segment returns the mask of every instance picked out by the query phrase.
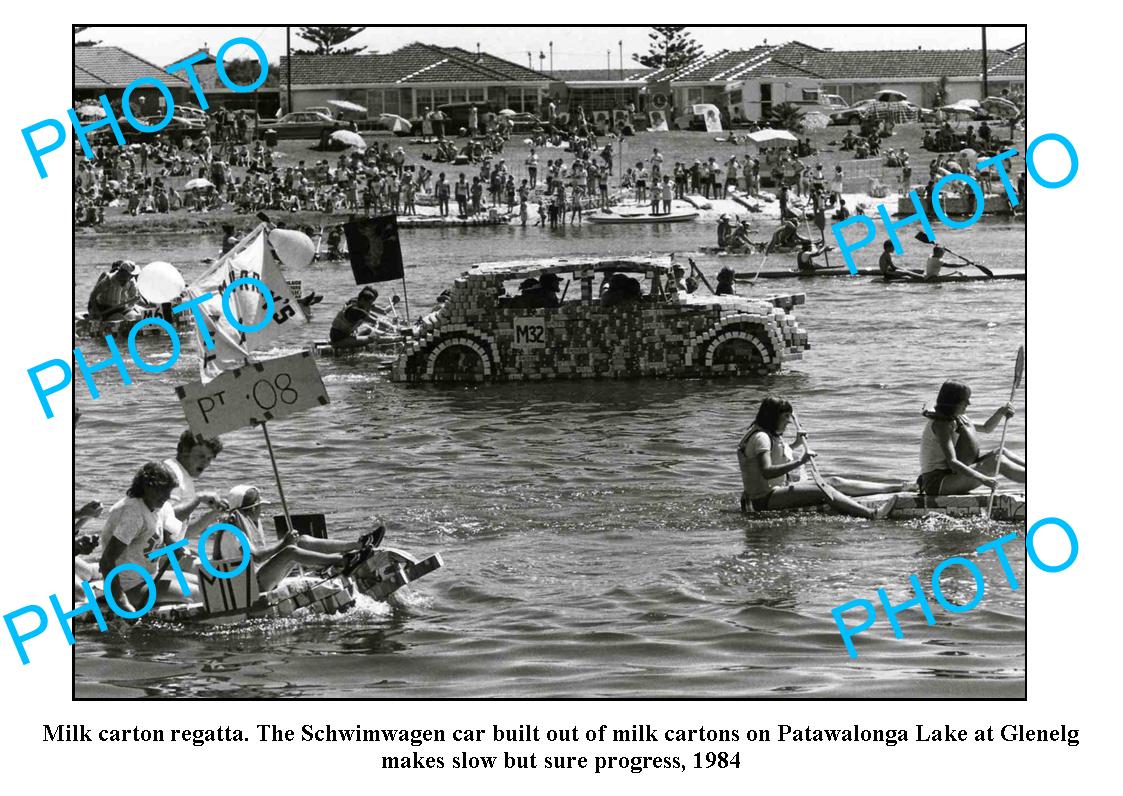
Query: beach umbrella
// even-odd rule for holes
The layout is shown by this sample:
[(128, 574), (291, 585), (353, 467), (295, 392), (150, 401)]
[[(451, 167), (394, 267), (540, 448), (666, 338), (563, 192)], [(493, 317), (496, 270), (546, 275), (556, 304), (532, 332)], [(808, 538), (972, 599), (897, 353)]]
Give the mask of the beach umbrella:
[(964, 148), (957, 154), (957, 159), (964, 171), (968, 171), (976, 166), (978, 159), (978, 153), (975, 149), (969, 148)]
[(100, 105), (82, 105), (75, 109), (76, 115), (80, 118), (86, 119), (95, 118), (104, 118), (106, 115), (104, 108)]
[(379, 123), (383, 128), (395, 133), (402, 133), (407, 134), (412, 130), (412, 126), (411, 122), (403, 117), (393, 114), (382, 114), (379, 118)]
[(349, 130), (337, 130), (331, 134), (330, 139), (344, 145), (359, 148), (366, 148), (366, 144), (362, 137), (358, 134)]
[(886, 90), (877, 92), (876, 99), (883, 102), (894, 102), (908, 100), (907, 95), (901, 92), (893, 90)]
[(748, 138), (752, 141), (759, 147), (763, 149), (772, 148), (785, 148), (798, 143), (798, 138), (790, 132), (783, 130), (766, 129), (753, 132), (748, 134)]
[(268, 233), (268, 239), (278, 257), (286, 268), (305, 268), (313, 261), (315, 254), (315, 246), (309, 237), (300, 231), (276, 228)]
[(939, 110), (947, 114), (969, 116), (973, 118), (976, 114), (976, 108), (964, 103), (962, 100), (958, 103), (940, 106)]
[(204, 178), (196, 178), (187, 182), (184, 187), (188, 191), (208, 188), (214, 185), (208, 180)]
[(991, 96), (983, 100), (981, 104), (984, 109), (997, 115), (1010, 116), (1016, 116), (1020, 114), (1020, 110), (1016, 104), (1005, 98)]
[(162, 304), (172, 301), (182, 294), (185, 288), (185, 281), (181, 273), (172, 264), (161, 261), (155, 261), (143, 267), (137, 277), (136, 287), (145, 300), (153, 304)]
[(498, 111), (498, 116), (512, 116), (517, 115), (516, 112), (509, 108)]
[(344, 100), (329, 100), (325, 103), (341, 110), (361, 113), (365, 113), (368, 109), (356, 103)]

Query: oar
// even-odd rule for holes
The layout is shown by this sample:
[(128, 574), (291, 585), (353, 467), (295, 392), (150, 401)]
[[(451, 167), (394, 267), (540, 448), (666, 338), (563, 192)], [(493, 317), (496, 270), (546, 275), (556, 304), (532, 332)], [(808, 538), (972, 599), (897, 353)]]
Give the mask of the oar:
[(704, 274), (696, 265), (692, 258), (688, 257), (688, 261), (692, 269), (692, 272), (697, 274), (708, 289), (710, 290), (711, 294), (716, 295), (716, 293)]
[[(1000, 473), (1000, 468), (1004, 450), (1009, 417), (1004, 417), (1000, 445), (998, 451), (995, 475), (996, 482), (991, 488), (987, 506), (986, 519), (990, 521), (997, 484), (997, 479)], [(1021, 384), (1025, 367), (1025, 345), (1019, 347), (1016, 360), (1014, 378), (1009, 401), (1014, 401), (1016, 391)]]
[[(992, 270), (957, 253), (942, 244), (939, 244), (944, 250), (968, 264), (978, 269), (988, 277), (993, 277), (994, 274)], [(920, 241), (929, 245), (937, 245), (935, 242), (929, 239), (923, 230), (915, 236), (916, 240)]]
[[(845, 497), (833, 487), (826, 482), (819, 471), (817, 463), (813, 456), (808, 462), (808, 466), (814, 483), (829, 499), (834, 500)], [(798, 434), (802, 435), (806, 441), (807, 436), (804, 432), (796, 414), (793, 409), (792, 414), (792, 420), (796, 428)]]

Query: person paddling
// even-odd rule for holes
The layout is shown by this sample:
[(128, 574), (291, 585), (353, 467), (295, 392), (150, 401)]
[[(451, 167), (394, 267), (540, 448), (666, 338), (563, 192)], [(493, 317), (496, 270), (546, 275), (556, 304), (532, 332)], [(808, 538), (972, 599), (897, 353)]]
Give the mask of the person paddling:
[(879, 267), (882, 275), (885, 281), (889, 281), (902, 278), (911, 279), (924, 279), (923, 275), (916, 272), (900, 268), (895, 265), (892, 258), (894, 247), (892, 241), (886, 240), (883, 244), (883, 251), (879, 259)]
[(795, 447), (803, 449), (798, 458), (782, 436), (793, 420), (793, 407), (786, 399), (770, 395), (762, 401), (755, 420), (738, 444), (737, 453), (743, 484), (741, 502), (742, 510), (759, 512), (829, 504), (843, 514), (871, 519), (887, 517), (896, 504), (897, 496), (892, 496), (874, 510), (851, 499), (852, 495), (878, 494), (903, 489), (901, 484), (883, 484), (832, 478), (820, 487), (817, 483), (801, 481), (802, 466), (810, 462), (816, 454), (808, 448), (802, 430), (796, 432)]
[(818, 266), (813, 262), (813, 258), (824, 255), (826, 251), (825, 246), (814, 247), (810, 241), (806, 240), (801, 242), (801, 249), (797, 256), (797, 268), (800, 273), (811, 273), (826, 266)]
[[(1000, 463), (998, 450), (981, 453), (975, 425), (965, 413), (970, 404), (971, 390), (965, 383), (948, 380), (941, 386), (934, 409), (922, 413), (928, 420), (921, 438), (920, 458), (921, 474), (918, 481), (922, 493), (932, 496), (966, 494), (978, 486), (995, 487), (999, 473), (1016, 482), (1025, 484), (1026, 479), (1026, 461), (1006, 449), (1002, 452)], [(1007, 402), (996, 409), (980, 429), (987, 434), (995, 430), (1002, 419), (1012, 417), (1016, 412)]]

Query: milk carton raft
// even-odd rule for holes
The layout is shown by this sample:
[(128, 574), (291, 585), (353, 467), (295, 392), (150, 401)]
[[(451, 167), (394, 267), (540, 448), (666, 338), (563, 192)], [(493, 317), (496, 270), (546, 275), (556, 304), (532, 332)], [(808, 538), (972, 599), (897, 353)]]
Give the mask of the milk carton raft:
[(561, 379), (663, 377), (687, 378), (756, 375), (777, 372), (787, 362), (798, 360), (809, 347), (806, 334), (791, 311), (805, 300), (803, 293), (759, 298), (711, 295), (704, 286), (691, 295), (679, 287), (672, 262), (665, 258), (573, 258), (523, 261), (479, 265), (457, 278), (443, 303), (406, 335), (404, 349), (391, 366), (391, 379), (405, 382), (488, 381), (523, 381)]

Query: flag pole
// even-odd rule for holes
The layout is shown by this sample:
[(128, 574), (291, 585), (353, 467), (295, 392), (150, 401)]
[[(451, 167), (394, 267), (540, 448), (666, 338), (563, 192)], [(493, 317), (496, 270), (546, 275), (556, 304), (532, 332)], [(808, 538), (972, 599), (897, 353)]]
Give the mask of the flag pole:
[(267, 423), (262, 422), (261, 427), (263, 432), (279, 495), (289, 534), (297, 531), (293, 525), (284, 492), (276, 461), (274, 452), (268, 432)]
[(408, 299), (408, 292), (406, 286), (406, 282), (404, 274), (404, 264), (403, 267), (403, 274), (402, 278), (403, 294), (403, 298), (405, 305), (405, 314), (406, 312), (407, 323), (413, 324), (410, 318)]

